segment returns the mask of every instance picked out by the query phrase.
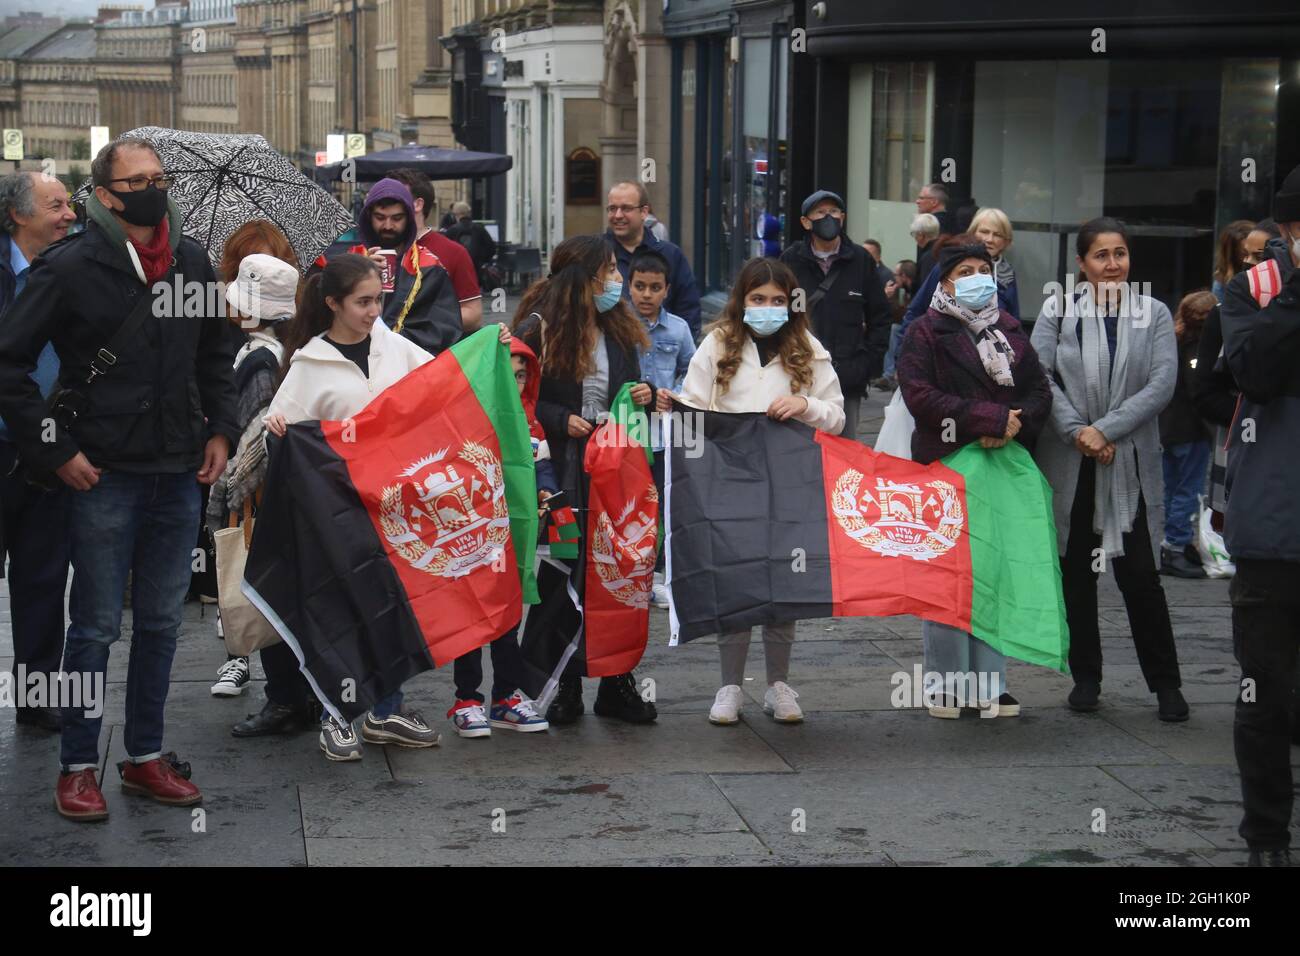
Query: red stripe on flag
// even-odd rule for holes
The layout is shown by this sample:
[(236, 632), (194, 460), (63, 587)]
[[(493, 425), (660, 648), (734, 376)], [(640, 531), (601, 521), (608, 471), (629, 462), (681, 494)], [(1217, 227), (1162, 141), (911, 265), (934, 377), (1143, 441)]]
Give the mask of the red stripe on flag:
[(436, 667), (501, 636), (519, 621), (522, 611), (522, 595), (510, 529), (500, 445), (493, 428), (453, 352), (446, 351), (381, 394), (355, 421), (321, 422), (324, 438), (344, 463), (375, 529), (385, 557), (394, 567)]
[(584, 625), (587, 677), (615, 676), (627, 673), (638, 664), (644, 652), (648, 634), (650, 592), (657, 552), (659, 500), (644, 449), (629, 437), (625, 427), (610, 420), (601, 425), (588, 442), (584, 463), (589, 479), (584, 606)]
[(939, 462), (925, 465), (877, 453), (855, 441), (817, 431), (815, 440), (821, 445), (832, 582), (834, 616), (886, 616), (910, 614), (965, 630), (970, 630), (973, 581), (964, 477)]

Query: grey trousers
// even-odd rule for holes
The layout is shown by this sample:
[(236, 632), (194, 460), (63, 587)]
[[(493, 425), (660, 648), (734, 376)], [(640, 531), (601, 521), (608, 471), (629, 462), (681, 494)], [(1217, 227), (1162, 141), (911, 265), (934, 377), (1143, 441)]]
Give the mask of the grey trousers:
[[(796, 622), (762, 625), (765, 656), (766, 675), (768, 684), (787, 681), (791, 649), (795, 638)], [(746, 661), (752, 629), (719, 635), (717, 639), (720, 654), (723, 686), (731, 685), (742, 686)]]
[(844, 404), (845, 424), (839, 436), (858, 440), (857, 431), (863, 395), (843, 395)]

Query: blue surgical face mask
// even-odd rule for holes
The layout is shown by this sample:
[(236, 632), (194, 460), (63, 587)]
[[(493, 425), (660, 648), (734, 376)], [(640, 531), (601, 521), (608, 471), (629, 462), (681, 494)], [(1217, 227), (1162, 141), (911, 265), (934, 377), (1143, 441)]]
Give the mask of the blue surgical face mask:
[(787, 323), (789, 316), (787, 306), (746, 306), (743, 321), (748, 326), (760, 337), (766, 337), (775, 333)]
[(608, 312), (617, 304), (622, 295), (623, 286), (621, 281), (611, 280), (606, 280), (603, 292), (595, 296), (594, 300), (597, 310), (602, 313)]
[(954, 283), (954, 298), (961, 305), (971, 309), (982, 309), (991, 301), (997, 290), (996, 282), (991, 275), (981, 273), (956, 279)]

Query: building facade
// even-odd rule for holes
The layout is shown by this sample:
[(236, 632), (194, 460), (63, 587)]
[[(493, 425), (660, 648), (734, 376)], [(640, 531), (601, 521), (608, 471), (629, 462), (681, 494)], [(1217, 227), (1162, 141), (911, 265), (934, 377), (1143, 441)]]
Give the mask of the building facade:
[(1119, 216), (1131, 229), (1132, 281), (1152, 282), (1152, 293), (1173, 306), (1184, 292), (1209, 286), (1215, 236), (1230, 220), (1267, 218), (1276, 184), (1300, 159), (1300, 9), (1280, 0), (1259, 0), (1248, 14), (1203, 0), (1190, 0), (1169, 8), (1107, 0), (1091, 6), (1085, 28), (1072, 12), (1022, 0), (1006, 0), (990, 11), (947, 0), (934, 0), (921, 24), (908, 4), (828, 1), (799, 5), (807, 52), (795, 72), (795, 96), (816, 108), (799, 111), (793, 135), (795, 195), (817, 186), (844, 191), (855, 238), (870, 233), (883, 242), (886, 260), (897, 260), (914, 249), (906, 233), (918, 188), (931, 180), (947, 184), (959, 225), (977, 205), (1003, 208), (1013, 223), (1016, 237), (1011, 251), (1024, 311), (1036, 311), (1044, 298), (1037, 292), (1075, 269), (1073, 241), (1081, 222), (1098, 215)]
[(46, 39), (30, 49), (19, 63), (18, 75), (21, 91), (21, 126), (24, 132), (24, 147), (28, 157), (51, 158), (57, 161), (89, 160), (89, 127), (98, 123), (98, 94), (95, 64), (95, 33), (92, 23), (66, 23)]
[(179, 127), (198, 132), (218, 134), (236, 133), (240, 130), (235, 63), (234, 29), (236, 25), (234, 0), (191, 0), (179, 32), (181, 90)]

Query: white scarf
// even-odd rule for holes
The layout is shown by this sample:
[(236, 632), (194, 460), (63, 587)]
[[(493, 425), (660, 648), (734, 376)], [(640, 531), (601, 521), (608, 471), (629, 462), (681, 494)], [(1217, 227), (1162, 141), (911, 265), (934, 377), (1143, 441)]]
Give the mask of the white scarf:
[(962, 305), (946, 292), (941, 283), (936, 286), (930, 307), (937, 311), (958, 319), (975, 336), (976, 346), (985, 371), (998, 385), (1009, 386), (1015, 385), (1011, 369), (1011, 361), (1014, 357), (1014, 353), (1006, 337), (996, 326), (999, 316), (999, 308), (996, 295), (977, 313)]

